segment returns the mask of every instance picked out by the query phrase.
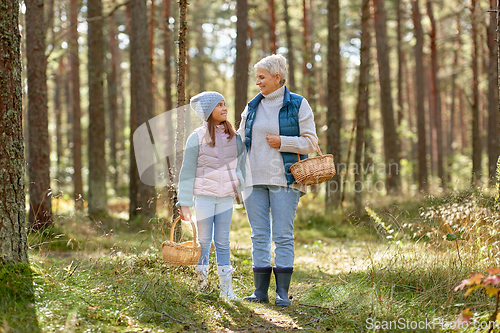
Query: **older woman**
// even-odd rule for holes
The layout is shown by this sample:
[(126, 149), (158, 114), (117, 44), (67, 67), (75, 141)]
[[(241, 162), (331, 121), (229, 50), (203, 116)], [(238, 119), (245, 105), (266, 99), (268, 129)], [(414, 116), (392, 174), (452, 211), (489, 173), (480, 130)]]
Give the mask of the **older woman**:
[[(276, 282), (276, 305), (286, 306), (290, 305), (288, 294), (294, 261), (294, 241), (293, 228), (295, 215), (300, 196), (306, 192), (306, 188), (297, 184), (289, 169), (291, 165), (298, 161), (298, 153), (302, 159), (315, 149), (311, 137), (317, 140), (313, 113), (306, 99), (299, 95), (290, 92), (285, 85), (287, 75), (286, 60), (282, 55), (271, 55), (255, 63), (256, 83), (260, 88), (260, 93), (248, 103), (242, 114), (239, 132), (243, 138), (248, 152), (246, 164), (246, 185), (243, 195), (248, 218), (252, 229), (252, 255), (255, 290), (253, 295), (243, 298), (248, 301), (269, 303), (268, 290), (273, 270)], [(275, 244), (274, 259), (275, 266), (271, 267), (271, 237)]]

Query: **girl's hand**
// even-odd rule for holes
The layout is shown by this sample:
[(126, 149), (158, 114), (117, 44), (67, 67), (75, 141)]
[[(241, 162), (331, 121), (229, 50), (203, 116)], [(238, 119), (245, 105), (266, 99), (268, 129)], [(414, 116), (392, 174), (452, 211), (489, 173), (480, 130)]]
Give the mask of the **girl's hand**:
[(271, 148), (275, 148), (277, 149), (281, 147), (281, 139), (279, 135), (275, 135), (267, 134), (266, 139), (268, 143)]
[(180, 216), (182, 220), (187, 221), (191, 219), (191, 215), (190, 208), (187, 206), (180, 206)]

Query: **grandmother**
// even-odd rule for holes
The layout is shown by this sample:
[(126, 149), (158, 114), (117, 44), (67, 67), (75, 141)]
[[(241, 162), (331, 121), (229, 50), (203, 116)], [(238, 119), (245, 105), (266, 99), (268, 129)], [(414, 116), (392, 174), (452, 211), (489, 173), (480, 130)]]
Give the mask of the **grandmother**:
[[(245, 190), (243, 194), (247, 214), (252, 231), (252, 254), (255, 292), (243, 300), (269, 303), (268, 290), (273, 270), (276, 282), (276, 292), (275, 305), (287, 306), (291, 304), (288, 294), (294, 262), (294, 236), (293, 232), (294, 220), (299, 199), (306, 192), (306, 188), (296, 183), (292, 174), (289, 170), (290, 166), (298, 161), (297, 153), (301, 155), (301, 159), (307, 158), (307, 154), (314, 150), (313, 139), (302, 135), (307, 135), (317, 140), (313, 113), (306, 99), (299, 95), (290, 92), (285, 85), (287, 75), (286, 60), (282, 55), (272, 55), (262, 59), (254, 65), (257, 84), (261, 92), (249, 102), (242, 113), (239, 132), (244, 141), (247, 151)], [(274, 260), (274, 268), (271, 264), (271, 239), (275, 243)]]

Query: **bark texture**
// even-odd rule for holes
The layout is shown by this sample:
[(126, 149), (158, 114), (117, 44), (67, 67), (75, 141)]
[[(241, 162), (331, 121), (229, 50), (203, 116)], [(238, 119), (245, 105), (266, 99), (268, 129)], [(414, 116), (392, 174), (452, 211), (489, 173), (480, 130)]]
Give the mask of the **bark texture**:
[(377, 56), (380, 85), (380, 99), (381, 103), (380, 107), (382, 115), (382, 122), (384, 133), (384, 148), (386, 167), (386, 189), (388, 194), (394, 194), (399, 191), (400, 183), (400, 177), (399, 173), (400, 169), (400, 141), (395, 127), (393, 105), (391, 89), (391, 84), (389, 58), (389, 53), (387, 39), (386, 17), (384, 4), (384, 0), (373, 0), (375, 11), (374, 17), (376, 37)]
[(423, 54), (423, 31), (421, 23), (421, 17), (418, 0), (412, 0), (412, 16), (416, 39), (416, 43), (414, 47), (415, 59), (415, 97), (416, 103), (417, 125), (418, 149), (417, 148), (418, 164), (418, 175), (419, 191), (428, 191), (427, 159), (426, 148), (426, 140), (424, 94), (425, 84), (424, 77)]
[(102, 17), (102, 4), (101, 0), (88, 0), (88, 7), (89, 26), (88, 35), (88, 56), (89, 62), (88, 66), (89, 80), (89, 133), (88, 137), (89, 165), (89, 185), (88, 204), (89, 214), (97, 218), (107, 214), (106, 177), (107, 172), (105, 150), (106, 132), (103, 87), (104, 61), (103, 19), (92, 19)]
[(68, 39), (69, 49), (70, 71), (70, 82), (71, 120), (73, 136), (72, 140), (73, 148), (73, 162), (74, 172), (73, 176), (74, 192), (75, 207), (79, 209), (83, 208), (83, 186), (81, 170), (82, 166), (81, 139), (81, 112), (80, 89), (80, 78), (79, 69), (80, 65), (79, 58), (79, 46), (78, 39), (79, 35), (77, 30), (78, 20), (78, 0), (70, 0), (69, 5), (69, 17), (70, 23)]
[(342, 115), (340, 94), (341, 90), (341, 74), (340, 41), (340, 9), (338, 0), (329, 0), (328, 5), (328, 51), (327, 60), (328, 64), (327, 97), (327, 152), (333, 155), (336, 166), (337, 173), (331, 180), (327, 182), (326, 207), (338, 207), (340, 200), (340, 188), (341, 180), (339, 166), (341, 155), (341, 139), (340, 132), (342, 124)]
[(52, 223), (50, 179), (49, 173), (50, 165), (50, 152), (48, 128), (47, 83), (46, 75), (47, 59), (45, 55), (45, 44), (44, 9), (43, 4), (35, 0), (27, 0), (26, 5), (26, 34), (28, 85), (28, 102), (29, 160), (28, 165), (30, 210), (29, 215), (30, 229), (40, 229)]
[[(151, 71), (149, 53), (149, 45), (147, 15), (147, 6), (145, 0), (133, 0), (130, 2), (131, 10), (131, 79), (133, 83), (132, 98), (134, 101), (136, 116), (136, 126), (139, 126), (146, 122), (153, 117), (152, 110), (151, 85)], [(156, 212), (156, 202), (155, 187), (147, 185), (139, 181), (137, 184), (137, 192), (138, 206), (135, 212), (141, 215), (145, 221), (149, 220), (155, 216)], [(137, 176), (137, 167), (135, 171)]]
[(370, 9), (370, 0), (362, 0), (362, 7), (361, 39), (360, 62), (360, 71), (358, 89), (358, 103), (356, 111), (357, 126), (356, 131), (356, 137), (355, 164), (356, 168), (355, 175), (355, 192), (354, 201), (356, 214), (360, 217), (363, 213), (362, 192), (363, 191), (362, 166), (363, 149), (365, 136), (365, 126), (366, 114), (368, 111), (368, 100), (369, 96), (368, 83), (368, 79), (370, 64), (370, 45), (371, 38), (369, 29)]
[(25, 188), (24, 175), (25, 171), (24, 144), (22, 125), (22, 96), (21, 73), (22, 67), (20, 51), (20, 44), (21, 38), (19, 30), (19, 1), (0, 1), (0, 54), (0, 132), (4, 134), (0, 136), (0, 262), (13, 263), (27, 262), (27, 238), (25, 226)]

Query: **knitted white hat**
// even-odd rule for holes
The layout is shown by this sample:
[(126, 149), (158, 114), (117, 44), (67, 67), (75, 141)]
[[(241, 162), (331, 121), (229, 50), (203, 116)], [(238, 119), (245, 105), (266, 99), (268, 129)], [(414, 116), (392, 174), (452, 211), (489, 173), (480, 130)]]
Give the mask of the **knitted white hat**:
[(220, 93), (212, 91), (208, 91), (198, 94), (191, 98), (190, 103), (191, 108), (195, 111), (197, 115), (205, 121), (209, 118), (215, 107), (223, 100), (225, 101), (224, 97)]

